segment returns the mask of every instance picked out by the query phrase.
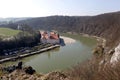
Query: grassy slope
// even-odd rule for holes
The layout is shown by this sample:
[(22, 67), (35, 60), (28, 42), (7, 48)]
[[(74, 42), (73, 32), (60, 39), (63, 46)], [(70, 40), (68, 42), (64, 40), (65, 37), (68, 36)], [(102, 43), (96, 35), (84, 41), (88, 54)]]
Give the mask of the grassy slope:
[(19, 33), (21, 31), (19, 30), (15, 30), (8, 28), (0, 28), (0, 35), (5, 36), (13, 36)]

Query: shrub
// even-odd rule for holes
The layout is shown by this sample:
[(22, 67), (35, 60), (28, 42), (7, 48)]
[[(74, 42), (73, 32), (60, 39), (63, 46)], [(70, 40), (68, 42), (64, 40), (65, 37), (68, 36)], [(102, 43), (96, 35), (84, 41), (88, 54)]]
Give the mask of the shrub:
[(93, 59), (92, 59), (81, 64), (79, 64), (75, 66), (71, 69), (70, 68), (67, 72), (69, 76), (70, 74), (71, 80), (120, 80), (120, 62), (118, 62), (114, 65), (110, 64), (111, 63), (99, 64), (101, 62), (95, 58)]

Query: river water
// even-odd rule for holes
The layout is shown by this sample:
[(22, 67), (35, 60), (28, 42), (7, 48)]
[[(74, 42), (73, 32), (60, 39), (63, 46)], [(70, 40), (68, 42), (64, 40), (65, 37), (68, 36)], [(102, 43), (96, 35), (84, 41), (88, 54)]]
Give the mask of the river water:
[[(72, 66), (82, 62), (88, 59), (92, 56), (92, 49), (96, 46), (97, 40), (89, 37), (84, 37), (79, 35), (65, 34), (63, 35), (67, 37), (68, 37), (74, 40), (74, 42), (71, 42), (67, 43), (67, 41), (65, 46), (61, 46), (60, 48), (57, 48), (53, 50), (49, 51), (39, 54), (34, 55), (29, 57), (24, 58), (20, 61), (23, 61), (25, 67), (26, 66), (32, 66), (36, 71), (41, 73), (45, 73), (56, 70), (63, 70), (69, 68), (73, 67)], [(19, 61), (15, 61), (17, 62), (8, 62), (4, 63), (4, 65), (15, 64)]]

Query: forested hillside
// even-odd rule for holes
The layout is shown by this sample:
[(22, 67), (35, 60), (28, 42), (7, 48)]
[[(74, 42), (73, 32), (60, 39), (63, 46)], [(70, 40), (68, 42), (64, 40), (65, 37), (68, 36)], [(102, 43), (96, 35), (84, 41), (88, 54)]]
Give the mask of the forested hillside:
[[(94, 35), (103, 37), (107, 39), (108, 40), (108, 44), (106, 45), (110, 46), (114, 46), (113, 45), (118, 43), (119, 40), (120, 42), (120, 36), (119, 38), (120, 32), (120, 12), (115, 12), (111, 13), (108, 13), (95, 16), (54, 16), (44, 17), (32, 18), (25, 20), (19, 21), (15, 23), (14, 22), (14, 26), (16, 24), (26, 24), (34, 28), (35, 29), (54, 30), (52, 29), (62, 32), (71, 32), (82, 33), (86, 33), (90, 35)], [(11, 28), (11, 25), (8, 24), (3, 26), (9, 27), (10, 26)], [(15, 29), (15, 26), (14, 27)]]

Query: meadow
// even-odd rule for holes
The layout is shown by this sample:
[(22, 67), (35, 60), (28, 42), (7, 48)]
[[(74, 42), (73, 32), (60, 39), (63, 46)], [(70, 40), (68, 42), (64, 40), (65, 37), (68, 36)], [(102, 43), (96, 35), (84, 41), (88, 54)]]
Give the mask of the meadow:
[(20, 31), (21, 30), (16, 30), (8, 28), (0, 28), (0, 36), (13, 36), (19, 33)]

